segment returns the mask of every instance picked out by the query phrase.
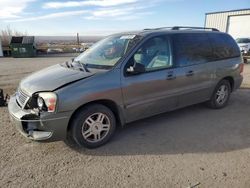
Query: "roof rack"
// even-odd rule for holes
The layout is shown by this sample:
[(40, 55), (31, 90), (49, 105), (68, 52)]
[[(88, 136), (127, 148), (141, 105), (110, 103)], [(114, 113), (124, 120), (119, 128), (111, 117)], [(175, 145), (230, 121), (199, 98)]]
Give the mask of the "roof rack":
[(183, 26), (176, 26), (172, 27), (172, 30), (176, 30), (187, 29), (195, 29), (202, 30), (200, 29), (205, 30), (219, 31), (219, 30), (215, 28), (201, 27), (197, 27)]
[(142, 30), (154, 30), (167, 29), (172, 29), (174, 27), (161, 27), (157, 28), (147, 28)]
[(183, 26), (176, 26), (172, 27), (167, 27), (153, 28), (148, 28), (143, 30), (158, 30), (165, 29), (174, 30), (189, 29), (205, 30), (219, 31), (219, 30), (215, 28), (201, 27), (197, 27)]

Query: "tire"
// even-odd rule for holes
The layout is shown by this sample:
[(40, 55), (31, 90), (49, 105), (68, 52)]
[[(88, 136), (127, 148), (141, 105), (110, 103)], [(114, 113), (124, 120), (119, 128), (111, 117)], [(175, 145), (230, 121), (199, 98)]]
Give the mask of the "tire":
[[(207, 106), (214, 109), (219, 109), (223, 108), (227, 105), (230, 98), (231, 92), (232, 91), (230, 83), (228, 80), (223, 80), (219, 82), (216, 87), (211, 98), (207, 103)], [(222, 88), (225, 88), (224, 98), (223, 96)], [(219, 100), (219, 96), (221, 97)]]
[(248, 64), (248, 59), (244, 58), (243, 61), (245, 64)]
[(116, 121), (115, 117), (113, 113), (110, 109), (103, 105), (99, 104), (92, 104), (94, 105), (90, 105), (83, 108), (74, 115), (73, 120), (70, 125), (70, 129), (68, 133), (68, 140), (74, 141), (77, 145), (81, 147), (92, 148), (96, 148), (104, 144), (109, 141), (114, 134), (116, 127)]

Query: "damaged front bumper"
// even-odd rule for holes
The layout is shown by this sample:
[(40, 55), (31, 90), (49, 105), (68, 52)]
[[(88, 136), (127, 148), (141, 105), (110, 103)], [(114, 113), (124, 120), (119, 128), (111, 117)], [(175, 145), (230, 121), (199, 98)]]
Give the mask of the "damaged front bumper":
[(17, 103), (16, 101), (16, 97), (15, 95), (10, 98), (10, 100), (8, 104), (8, 109), (10, 114), (10, 118), (12, 122), (21, 134), (27, 138), (32, 139), (30, 140), (42, 141), (44, 140), (49, 141), (53, 141), (62, 140), (66, 138), (67, 132), (67, 128), (71, 114), (70, 112), (56, 113), (47, 113), (37, 114), (35, 111), (31, 110), (22, 109)]

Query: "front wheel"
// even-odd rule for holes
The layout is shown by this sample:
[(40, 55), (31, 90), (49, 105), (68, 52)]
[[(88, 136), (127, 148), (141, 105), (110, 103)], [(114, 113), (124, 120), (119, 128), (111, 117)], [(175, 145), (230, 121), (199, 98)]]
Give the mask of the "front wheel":
[(71, 140), (75, 141), (79, 146), (81, 146), (89, 148), (95, 148), (100, 146), (106, 143), (113, 135), (115, 131), (116, 126), (116, 122), (115, 117), (113, 113), (110, 109), (103, 105), (98, 104), (94, 104), (94, 105), (87, 106), (80, 110), (73, 118), (74, 118), (70, 126), (69, 136)]
[(218, 109), (222, 108), (226, 106), (230, 98), (231, 90), (231, 86), (228, 80), (223, 80), (219, 82), (219, 83), (216, 87), (214, 92), (211, 98), (207, 103), (207, 105), (211, 108)]

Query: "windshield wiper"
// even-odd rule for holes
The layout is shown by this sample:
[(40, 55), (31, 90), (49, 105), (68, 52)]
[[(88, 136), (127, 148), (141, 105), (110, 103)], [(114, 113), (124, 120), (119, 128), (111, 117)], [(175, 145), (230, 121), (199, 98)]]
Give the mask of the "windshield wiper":
[(84, 63), (81, 63), (82, 67), (84, 67), (84, 68), (86, 72), (90, 72), (87, 67)]
[(68, 68), (71, 68), (72, 67), (72, 63), (71, 65), (67, 60), (65, 63)]
[(82, 70), (84, 70), (86, 72), (90, 72), (87, 68), (87, 66), (83, 63), (82, 63), (79, 61), (73, 61), (77, 63), (81, 66)]

